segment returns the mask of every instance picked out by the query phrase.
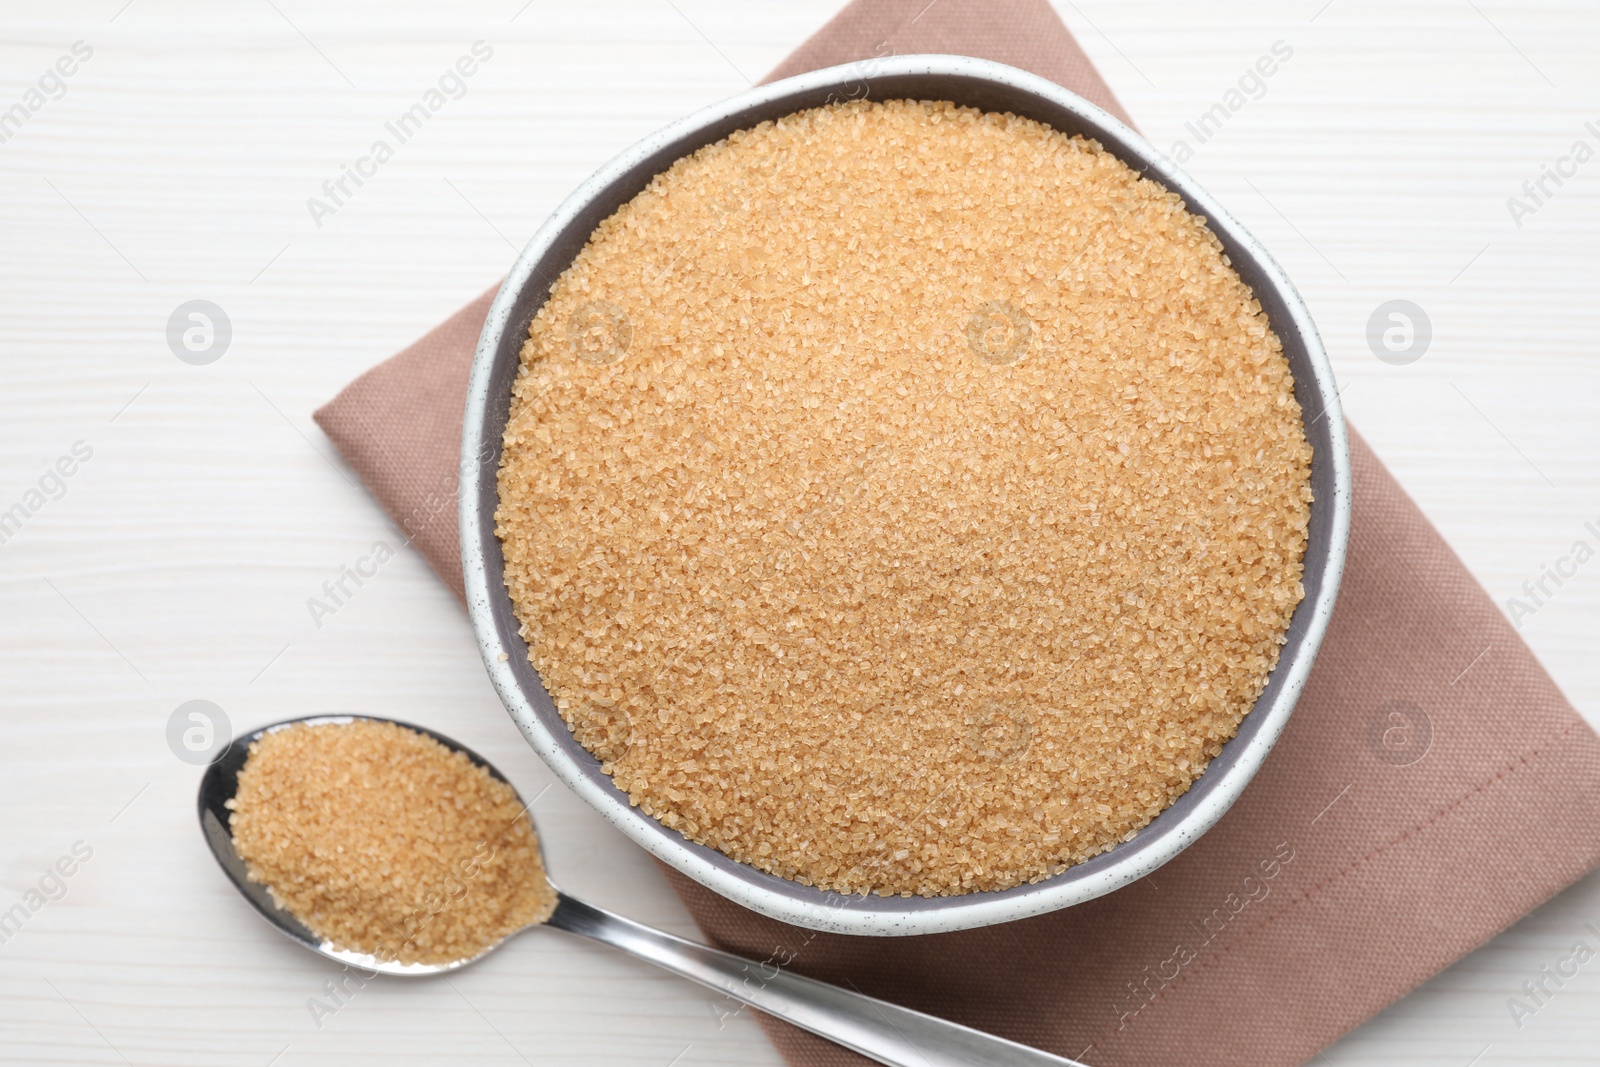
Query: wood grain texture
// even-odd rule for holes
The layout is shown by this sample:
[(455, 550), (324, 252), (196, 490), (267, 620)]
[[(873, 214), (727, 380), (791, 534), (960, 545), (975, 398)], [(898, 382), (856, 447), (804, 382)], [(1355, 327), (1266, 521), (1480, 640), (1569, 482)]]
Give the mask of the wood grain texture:
[[(684, 984), (560, 935), (532, 936), (449, 982), (370, 984), (318, 1027), (306, 1005), (338, 971), (272, 935), (223, 881), (194, 829), (196, 769), (168, 751), (166, 721), (184, 700), (215, 700), (238, 728), (317, 710), (364, 710), (429, 724), (488, 754), (530, 798), (551, 783), (487, 687), (463, 614), (414, 553), (402, 552), (319, 628), (305, 601), (391, 530), (309, 419), (312, 408), (485, 288), (568, 189), (638, 136), (755, 81), (833, 13), (836, 2), (683, 0), (318, 6), (291, 0), (232, 7), (110, 1), (7, 5), (0, 40), (0, 111), (81, 39), (94, 53), (0, 150), (0, 512), (11, 507), (78, 440), (94, 453), (0, 548), (1, 912), (79, 840), (94, 854), (0, 951), (0, 1063), (301, 1065), (363, 1057), (397, 1063), (776, 1064), (757, 1028)], [(1498, 600), (1516, 596), (1600, 521), (1600, 362), (1596, 361), (1600, 159), (1583, 165), (1517, 227), (1505, 202), (1582, 139), (1600, 149), (1600, 19), (1592, 4), (1097, 2), (1057, 6), (1130, 112), (1163, 150), (1190, 142), (1189, 169), (1269, 244), (1306, 295), (1332, 352), (1350, 416)], [(1600, 961), (1572, 976), (1517, 1026), (1506, 1002), (1600, 923), (1600, 878), (1592, 877), (1324, 1053), (1333, 1064), (1559, 1063), (1591, 1056), (1600, 1010)], [(678, 933), (693, 927), (651, 863), (557, 786), (535, 804), (555, 877), (570, 890)], [(1581, 710), (1600, 722), (1600, 562), (1585, 564), (1523, 621), (1522, 632)], [(306, 206), (479, 39), (495, 50), (454, 98), (319, 227)], [(166, 321), (177, 304), (200, 297), (222, 305), (234, 326), (229, 351), (208, 367), (183, 364), (167, 348)], [(1403, 368), (1378, 361), (1365, 340), (1369, 314), (1395, 297), (1423, 306), (1435, 332), (1424, 358)], [(1202, 144), (1189, 129), (1279, 40), (1294, 54)]]

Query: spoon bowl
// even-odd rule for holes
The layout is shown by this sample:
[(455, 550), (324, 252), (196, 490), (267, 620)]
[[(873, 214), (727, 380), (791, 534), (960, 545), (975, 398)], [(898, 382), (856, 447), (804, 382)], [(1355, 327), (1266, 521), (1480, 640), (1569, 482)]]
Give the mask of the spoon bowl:
[(462, 753), (497, 779), (509, 783), (493, 765), (466, 746), (426, 728), (381, 717), (350, 714), (327, 714), (287, 720), (236, 736), (206, 769), (199, 788), (198, 805), (202, 832), (215, 858), (238, 890), (269, 923), (295, 942), (325, 957), (366, 971), (398, 976), (415, 977), (451, 972), (481, 959), (504, 943), (512, 934), (471, 957), (442, 964), (405, 963), (351, 950), (341, 949), (312, 932), (288, 910), (277, 905), (264, 884), (249, 880), (244, 862), (237, 854), (229, 827), (230, 812), (226, 805), (237, 793), (239, 775), (248, 759), (250, 746), (268, 733), (300, 725), (337, 725), (360, 721), (389, 722), (429, 737), (448, 748)]
[[(760, 963), (659, 931), (572, 898), (557, 889), (557, 909), (543, 925), (595, 940), (698, 983), (891, 1067), (950, 1067), (980, 1063), (1001, 1067), (1086, 1067), (1079, 1062), (781, 969), (769, 961)], [(334, 714), (288, 719), (235, 737), (204, 771), (198, 794), (198, 811), (203, 837), (231, 883), (274, 928), (303, 947), (336, 962), (364, 971), (400, 977), (424, 977), (452, 972), (484, 958), (522, 931), (513, 933), (472, 956), (440, 964), (403, 963), (362, 952), (339, 948), (314, 933), (273, 899), (264, 884), (252, 882), (231, 838), (229, 807), (254, 742), (269, 733), (301, 725), (334, 725), (362, 721), (389, 723), (420, 733), (463, 755), (501, 781), (511, 784), (492, 764), (462, 744), (426, 728), (377, 716)]]

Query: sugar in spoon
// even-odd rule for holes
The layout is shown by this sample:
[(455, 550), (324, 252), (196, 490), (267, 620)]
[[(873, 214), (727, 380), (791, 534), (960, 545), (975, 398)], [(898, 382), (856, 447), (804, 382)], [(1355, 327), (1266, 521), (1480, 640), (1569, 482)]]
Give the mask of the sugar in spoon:
[[(598, 941), (709, 988), (891, 1067), (1086, 1067), (1081, 1063), (948, 1021), (719, 950), (654, 929), (576, 899), (556, 889), (558, 903), (546, 926)], [(229, 879), (265, 919), (295, 942), (323, 956), (365, 971), (405, 977), (444, 974), (480, 960), (510, 939), (506, 938), (473, 956), (442, 964), (402, 963), (336, 947), (311, 932), (287, 910), (278, 908), (263, 885), (249, 881), (232, 839), (226, 802), (234, 796), (250, 744), (267, 732), (293, 723), (311, 725), (347, 723), (359, 719), (394, 722), (369, 716), (338, 715), (287, 720), (234, 738), (204, 772), (197, 801), (204, 838)], [(462, 753), (493, 776), (506, 781), (499, 771), (477, 754), (449, 738), (411, 724), (397, 723)]]

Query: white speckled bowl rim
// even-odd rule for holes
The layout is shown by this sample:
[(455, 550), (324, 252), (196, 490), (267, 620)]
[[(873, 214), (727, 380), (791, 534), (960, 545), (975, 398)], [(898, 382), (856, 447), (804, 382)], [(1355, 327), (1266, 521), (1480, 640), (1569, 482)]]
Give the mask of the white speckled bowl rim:
[[(912, 935), (963, 930), (1033, 916), (1078, 904), (1111, 892), (1161, 867), (1217, 822), (1249, 783), (1285, 727), (1329, 622), (1344, 562), (1350, 517), (1351, 477), (1345, 426), (1333, 374), (1308, 310), (1289, 279), (1258, 242), (1215, 201), (1144, 139), (1102, 109), (1047, 80), (1002, 64), (961, 56), (912, 54), (820, 70), (749, 90), (674, 123), (625, 150), (577, 188), (533, 236), (492, 303), (477, 349), (469, 385), (461, 458), (460, 529), (467, 604), (486, 668), (510, 715), (557, 777), (621, 831), (656, 857), (727, 898), (773, 919), (817, 930), (863, 935)], [(1303, 583), (1307, 594), (1291, 620), (1286, 644), (1264, 691), (1238, 731), (1188, 792), (1125, 844), (1036, 883), (1004, 890), (943, 897), (842, 896), (768, 874), (687, 839), (637, 809), (570, 733), (532, 667), (503, 578), (503, 557), (494, 530), (500, 448), (522, 341), (549, 288), (601, 222), (678, 159), (739, 129), (833, 100), (861, 97), (943, 99), (989, 111), (1010, 111), (1095, 140), (1130, 166), (1179, 194), (1209, 225), (1269, 316), (1289, 359), (1314, 452), (1312, 509)]]

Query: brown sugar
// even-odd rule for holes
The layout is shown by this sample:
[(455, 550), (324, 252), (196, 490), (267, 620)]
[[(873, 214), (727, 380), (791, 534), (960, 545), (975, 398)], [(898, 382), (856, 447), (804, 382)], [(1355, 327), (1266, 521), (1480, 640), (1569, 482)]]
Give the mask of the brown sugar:
[(348, 723), (294, 725), (268, 733), (252, 744), (230, 807), (232, 840), (251, 881), (265, 884), (274, 901), (333, 946), (403, 963), (446, 963), (469, 958), (530, 923), (546, 921), (556, 906), (555, 892), (546, 880), (533, 825), (514, 789), (467, 757), (418, 732), (390, 723), (356, 719)]
[(598, 227), (530, 324), (505, 436), (497, 516), (508, 586), (534, 665), (572, 730), (640, 809), (692, 839), (781, 877), (841, 891), (936, 895), (999, 889), (1041, 879), (1127, 840), (1188, 789), (1248, 713), (1273, 667), (1302, 587), (1311, 454), (1281, 343), (1204, 220), (1094, 143), (1025, 119), (930, 101), (824, 106), (738, 132), (679, 161)]

